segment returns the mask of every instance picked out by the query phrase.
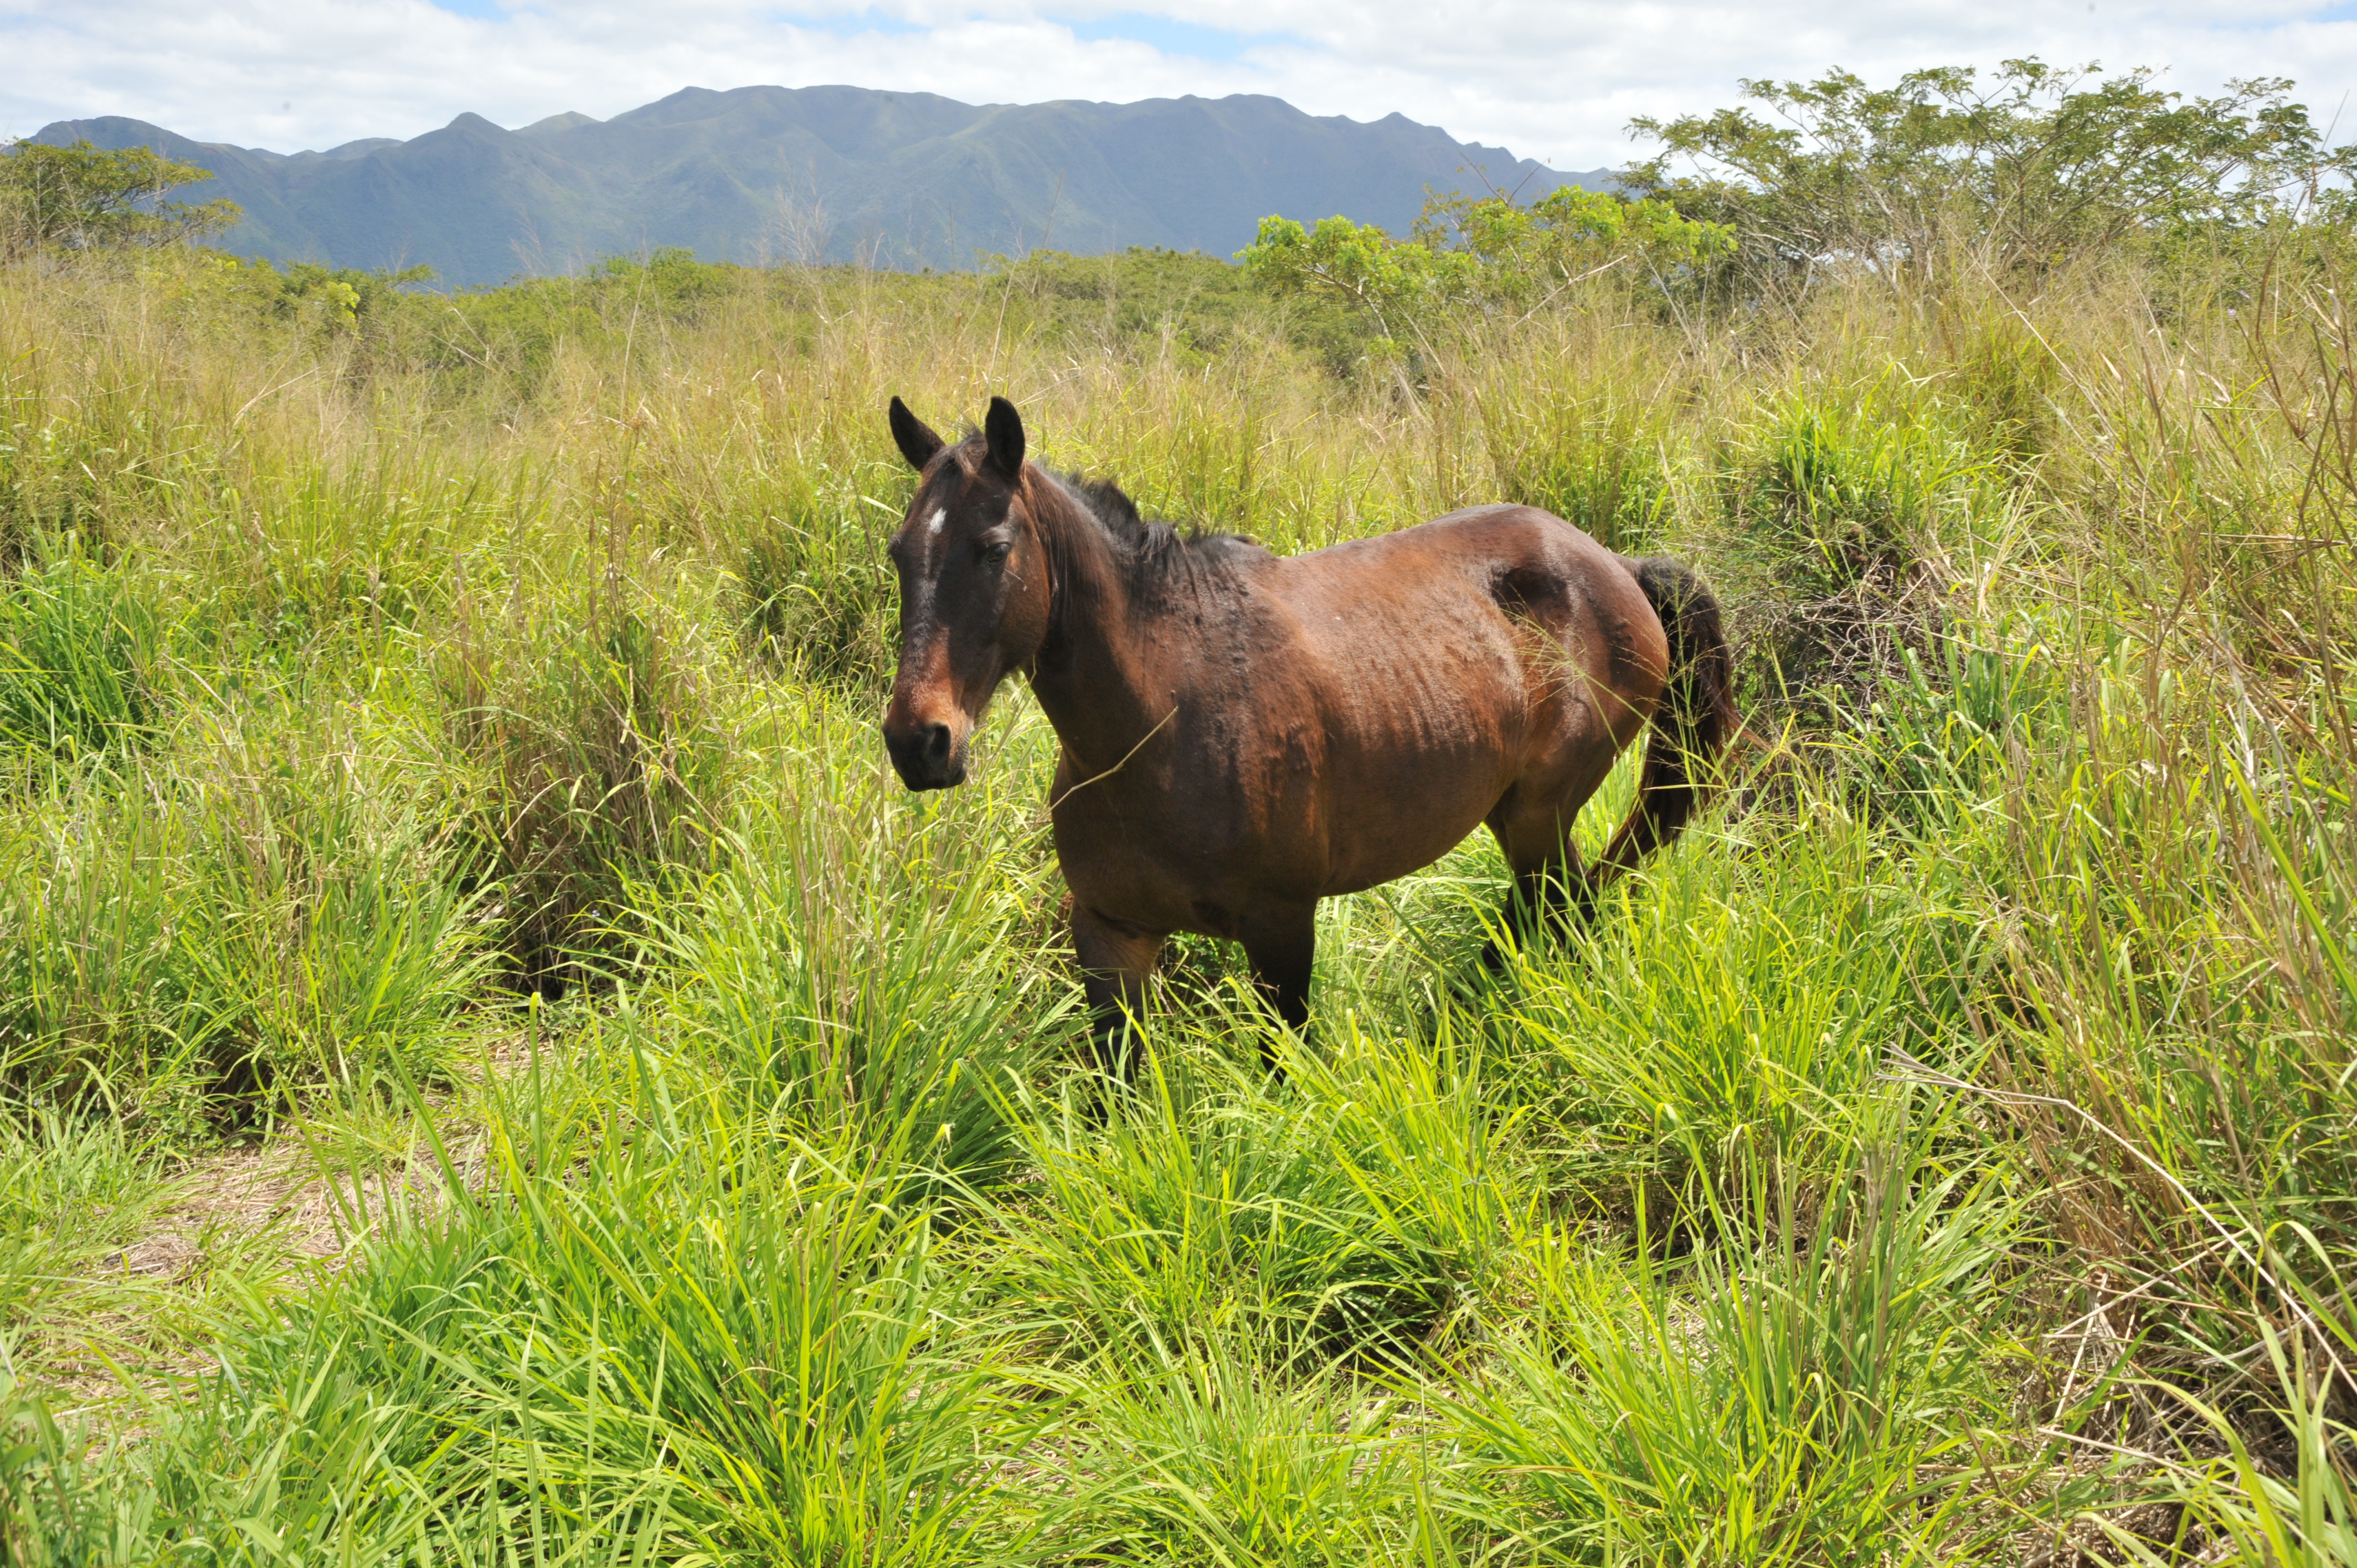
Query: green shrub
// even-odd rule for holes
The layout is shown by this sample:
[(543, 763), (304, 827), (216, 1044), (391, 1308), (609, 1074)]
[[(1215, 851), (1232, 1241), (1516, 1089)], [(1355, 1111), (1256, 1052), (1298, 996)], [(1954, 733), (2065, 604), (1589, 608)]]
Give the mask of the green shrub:
[(1498, 474), (1501, 499), (1540, 508), (1574, 523), (1609, 548), (1628, 554), (1648, 554), (1663, 524), (1670, 499), (1663, 428), (1637, 399), (1590, 389), (1566, 389), (1541, 385), (1484, 409), (1483, 428)]
[(1770, 405), (1749, 462), (1740, 473), (1733, 499), (1744, 526), (1784, 561), (1803, 583), (1830, 593), (1853, 585), (1873, 570), (1891, 571), (1910, 565), (1956, 460), (1930, 431), (1876, 419), (1861, 411), (1794, 393)]
[(2010, 1289), (2002, 1265), (2018, 1214), (1996, 1183), (1968, 1171), (1921, 1169), (1895, 1149), (1869, 1148), (1809, 1225), (1754, 1184), (1736, 1201), (1748, 1212), (1725, 1230), (1759, 1237), (1757, 1251), (1705, 1251), (1682, 1267), (1653, 1261), (1641, 1226), (1627, 1268), (1581, 1262), (1568, 1246), (1549, 1255), (1530, 1318), (1505, 1334), (1487, 1379), (1439, 1399), (1480, 1483), (1459, 1493), (1469, 1515), (1554, 1562), (1606, 1563), (1628, 1559), (1787, 1564), (1939, 1559), (1989, 1528), (1973, 1518), (1964, 1479), (1984, 1423), (2002, 1421), (2006, 1391), (1975, 1332)]
[[(776, 1147), (701, 1117), (693, 1080), (657, 1069), (639, 1079), (638, 1116), (586, 1139), (530, 1114), (502, 1122), (491, 1156), (496, 1192), (472, 1197), (450, 1171), (445, 1209), (389, 1215), (310, 1311), (237, 1333), (189, 1402), (163, 1415), (131, 1472), (155, 1496), (156, 1532), (188, 1563), (243, 1563), (258, 1542), (273, 1557), (442, 1558), (568, 1552), (612, 1562), (692, 1559), (923, 1564), (970, 1562), (1006, 1530), (993, 1478), (996, 1454), (1035, 1423), (1002, 1392), (988, 1337), (960, 1331), (952, 1283), (934, 1262), (923, 1211), (899, 1209), (868, 1173), (875, 1151), (856, 1143)], [(586, 1184), (569, 1178), (585, 1159), (599, 1173)]]
[(1782, 837), (1766, 823), (1751, 865), (1736, 859), (1744, 843), (1699, 834), (1608, 903), (1610, 916), (1567, 947), (1527, 946), (1513, 959), (1512, 1007), (1501, 1023), (1521, 1047), (1550, 1055), (1558, 1094), (1554, 1112), (1577, 1144), (1609, 1147), (1609, 1168), (1723, 1193), (1762, 1160), (1803, 1187), (1822, 1181), (1848, 1160), (1889, 1046), (1935, 1057), (1971, 1049), (1956, 1038), (1953, 1020), (1921, 1008), (1918, 993), (1937, 924), (1974, 918), (1937, 868), (1936, 851), (1894, 858), (1867, 832), (1827, 813), (1806, 838)]
[(482, 608), (464, 603), (436, 666), (444, 720), (452, 745), (485, 779), (468, 819), (468, 852), (484, 880), (499, 888), (499, 926), (524, 981), (553, 996), (576, 973), (573, 954), (611, 949), (628, 883), (673, 866), (704, 864), (729, 796), (728, 737), (716, 708), (709, 658), (694, 628), (613, 569), (584, 589), (554, 589), (546, 603), (526, 604), (536, 585), (519, 582), (510, 589), (511, 621), (486, 625)]
[(1157, 1342), (1177, 1350), (1233, 1329), (1277, 1356), (1398, 1352), (1446, 1319), (1457, 1298), (1443, 1237), (1429, 1232), (1421, 1216), (1405, 1223), (1370, 1189), (1339, 1107), (1288, 1105), (1221, 1068), (1197, 1064), (1176, 1075), (1157, 1063), (1149, 1080), (1099, 1126), (1071, 1104), (1027, 1118), (1026, 1152), (1040, 1176), (1013, 1224), (1032, 1304), (1081, 1348)]
[(415, 1075), (438, 1069), (449, 1018), (477, 993), (487, 954), (439, 772), (403, 750), (403, 736), (361, 733), (280, 710), (221, 718), (134, 773), (85, 770), (46, 799), (41, 813), (19, 823), (0, 898), (0, 1025), (8, 1078), (29, 1092), (71, 1100), (101, 1095), (121, 1113), (189, 1131), (220, 1115), (241, 1121), (259, 1105), (318, 1082), (362, 1083), (393, 1067)]
[(813, 700), (791, 731), (778, 719), (764, 760), (778, 792), (744, 798), (737, 822), (719, 836), (720, 867), (698, 878), (678, 875), (633, 886), (626, 920), (659, 961), (661, 1003), (685, 1045), (724, 1075), (762, 1116), (806, 1134), (908, 1138), (922, 1168), (969, 1182), (989, 1178), (1012, 1154), (1006, 1095), (1036, 1070), (1046, 1052), (1073, 1044), (1074, 989), (1029, 950), (1036, 915), (1049, 897), (1033, 847), (1007, 834), (998, 789), (982, 781), (952, 808), (922, 817), (900, 808), (835, 737), (851, 725)]
[(1288, 1568), (1376, 1561), (1413, 1561), (1418, 1515), (1416, 1455), (1394, 1429), (1398, 1405), (1313, 1365), (1292, 1375), (1271, 1375), (1256, 1347), (1222, 1333), (1206, 1344), (1178, 1348), (1153, 1343), (1090, 1362), (1074, 1382), (1082, 1425), (1067, 1461), (1073, 1514), (1059, 1545), (1084, 1561), (1246, 1563)]
[(770, 510), (741, 532), (739, 584), (748, 640), (772, 668), (811, 679), (868, 691), (888, 683), (897, 647), (897, 581), (884, 547), (899, 522), (899, 512), (862, 490), (863, 481), (897, 500), (908, 489), (905, 467), (862, 475), (837, 476), (828, 469), (797, 469), (780, 479)]
[(163, 650), (160, 620), (119, 568), (106, 568), (86, 557), (78, 541), (69, 537), (48, 547), (13, 579), (0, 579), (0, 746), (70, 762), (114, 748), (136, 748), (153, 736), (161, 714), (154, 668)]

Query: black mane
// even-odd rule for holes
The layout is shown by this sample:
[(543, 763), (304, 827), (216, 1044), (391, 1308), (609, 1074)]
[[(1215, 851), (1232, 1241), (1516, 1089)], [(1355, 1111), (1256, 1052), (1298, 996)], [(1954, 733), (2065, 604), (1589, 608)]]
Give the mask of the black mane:
[(1149, 605), (1168, 598), (1176, 588), (1212, 571), (1223, 575), (1239, 558), (1267, 553), (1256, 542), (1242, 534), (1182, 530), (1169, 523), (1144, 518), (1130, 497), (1110, 479), (1051, 471), (1052, 476), (1099, 525), (1114, 547), (1131, 593)]

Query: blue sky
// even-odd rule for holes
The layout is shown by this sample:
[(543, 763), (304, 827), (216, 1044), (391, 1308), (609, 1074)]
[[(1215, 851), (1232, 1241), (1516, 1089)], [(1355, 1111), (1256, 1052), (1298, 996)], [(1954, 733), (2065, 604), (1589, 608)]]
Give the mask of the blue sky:
[(1596, 168), (1630, 157), (1629, 119), (1712, 108), (1735, 101), (1738, 77), (1801, 77), (1837, 64), (1876, 79), (1928, 64), (1990, 64), (2013, 56), (2162, 68), (2170, 86), (2199, 92), (2233, 76), (2290, 75), (2319, 118), (2357, 125), (2343, 106), (2357, 84), (2357, 0), (2173, 0), (2133, 5), (2104, 0), (1914, 0), (1904, 6), (1843, 0), (1201, 0), (1183, 6), (1116, 0), (1093, 7), (1070, 0), (879, 0), (860, 8), (801, 0), (0, 0), (0, 134), (27, 134), (54, 120), (121, 113), (198, 137), (291, 151), (372, 135), (412, 136), (468, 111), (513, 127), (568, 109), (603, 118), (688, 87), (847, 83), (997, 102), (1269, 92), (1315, 113), (1373, 120), (1394, 112), (1568, 169)]

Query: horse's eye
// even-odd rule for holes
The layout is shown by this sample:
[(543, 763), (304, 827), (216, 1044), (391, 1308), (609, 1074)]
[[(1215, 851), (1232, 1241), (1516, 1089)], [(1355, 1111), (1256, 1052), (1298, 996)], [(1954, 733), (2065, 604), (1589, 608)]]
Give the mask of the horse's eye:
[(1011, 552), (1011, 542), (998, 542), (990, 544), (984, 550), (984, 559), (989, 564), (995, 566), (1003, 565)]

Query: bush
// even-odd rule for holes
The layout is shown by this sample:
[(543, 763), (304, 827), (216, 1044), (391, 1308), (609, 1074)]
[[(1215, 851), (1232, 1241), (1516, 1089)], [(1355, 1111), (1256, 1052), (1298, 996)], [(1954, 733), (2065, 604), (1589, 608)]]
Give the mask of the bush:
[(15, 261), (26, 253), (49, 250), (80, 251), (178, 243), (231, 229), (243, 216), (237, 204), (221, 199), (198, 206), (163, 200), (165, 191), (213, 177), (203, 167), (169, 159), (146, 146), (99, 150), (84, 139), (61, 148), (19, 138), (0, 159), (0, 260)]
[(425, 1075), (440, 1069), (450, 1016), (473, 995), (487, 955), (437, 771), (403, 750), (401, 736), (368, 735), (267, 712), (216, 722), (135, 771), (89, 767), (59, 782), (6, 846), (7, 875), (0, 892), (0, 1068), (21, 1090), (68, 1101), (99, 1098), (123, 1114), (168, 1132), (236, 1122), (319, 1082), (368, 1086), (381, 1074)]
[(161, 709), (155, 679), (163, 640), (158, 618), (120, 569), (107, 569), (89, 559), (70, 537), (47, 549), (14, 580), (0, 580), (0, 746), (70, 763), (113, 750), (135, 748), (154, 738)]
[[(780, 672), (862, 690), (877, 690), (888, 683), (896, 650), (897, 581), (884, 549), (899, 521), (864, 493), (859, 478), (799, 467), (783, 482), (774, 508), (742, 531), (742, 565), (738, 576), (747, 637), (758, 653)], [(909, 488), (904, 467), (874, 476), (885, 495), (898, 497)]]
[(554, 603), (525, 606), (523, 584), (510, 590), (514, 620), (498, 626), (471, 599), (457, 606), (453, 638), (438, 653), (438, 676), (446, 733), (483, 779), (467, 824), (468, 854), (485, 885), (497, 887), (499, 926), (522, 983), (553, 998), (584, 975), (576, 957), (614, 950), (630, 881), (706, 862), (730, 784), (728, 739), (716, 709), (708, 668), (692, 632), (616, 569), (585, 589), (557, 589)]

